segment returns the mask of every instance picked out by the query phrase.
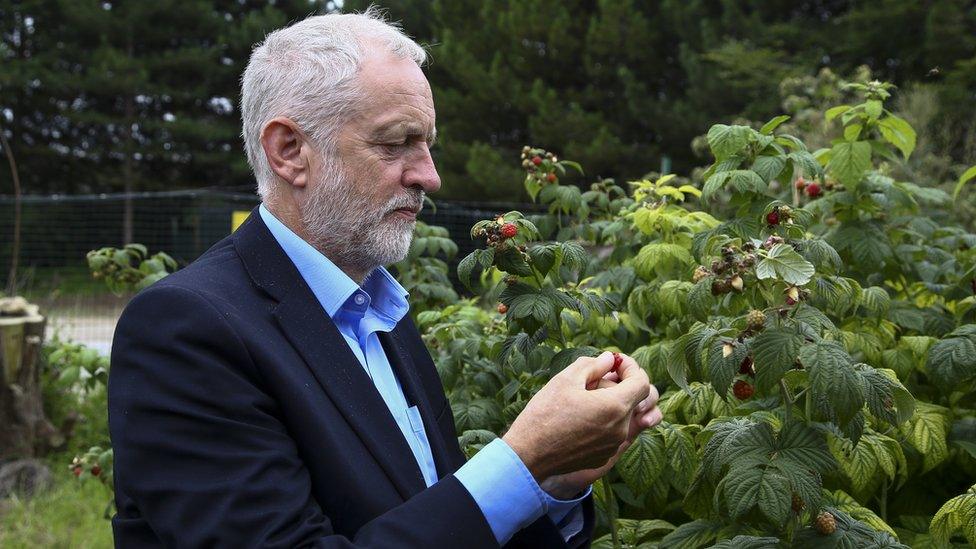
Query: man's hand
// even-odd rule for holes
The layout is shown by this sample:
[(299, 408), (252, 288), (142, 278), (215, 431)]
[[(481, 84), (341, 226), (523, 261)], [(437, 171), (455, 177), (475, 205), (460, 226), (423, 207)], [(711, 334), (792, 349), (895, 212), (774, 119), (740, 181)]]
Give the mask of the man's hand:
[[(651, 412), (656, 401), (656, 390), (652, 404), (643, 403), (652, 393), (647, 374), (628, 356), (616, 372), (619, 383), (603, 377), (610, 373), (614, 362), (612, 353), (606, 352), (595, 358), (582, 357), (552, 378), (529, 402), (523, 411), (515, 420), (503, 439), (517, 454), (538, 482), (554, 476), (577, 472), (577, 478), (585, 470), (601, 470), (623, 451), (651, 418), (643, 418)], [(647, 408), (635, 423), (635, 411), (641, 404)]]
[[(547, 493), (558, 499), (571, 499), (606, 474), (610, 470), (643, 430), (653, 427), (662, 421), (663, 415), (661, 411), (657, 406), (659, 395), (655, 386), (651, 384), (649, 395), (637, 405), (632, 414), (627, 439), (621, 446), (616, 454), (601, 467), (576, 471), (547, 478), (540, 485)], [(589, 385), (591, 389), (611, 387), (620, 381), (616, 372), (610, 372), (596, 382)], [(629, 356), (620, 354), (624, 361), (634, 361)]]

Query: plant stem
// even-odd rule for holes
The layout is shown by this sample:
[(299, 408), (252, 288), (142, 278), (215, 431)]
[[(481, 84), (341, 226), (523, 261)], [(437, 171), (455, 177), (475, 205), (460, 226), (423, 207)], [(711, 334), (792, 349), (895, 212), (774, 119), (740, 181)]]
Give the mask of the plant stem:
[(783, 398), (786, 404), (786, 420), (788, 424), (792, 418), (792, 413), (793, 401), (790, 396), (788, 388), (784, 380), (780, 378), (780, 386)]
[(616, 523), (616, 519), (612, 511), (613, 506), (614, 496), (610, 484), (605, 477), (602, 482), (604, 493), (604, 499), (606, 503), (606, 511), (611, 532), (612, 541), (614, 549), (620, 549), (621, 547)]

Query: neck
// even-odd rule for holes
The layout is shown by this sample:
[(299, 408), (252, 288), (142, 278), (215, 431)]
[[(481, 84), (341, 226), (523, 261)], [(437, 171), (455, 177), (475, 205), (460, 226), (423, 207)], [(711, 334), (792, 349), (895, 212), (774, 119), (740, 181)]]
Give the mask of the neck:
[(284, 201), (266, 200), (264, 205), (278, 220), (298, 236), (330, 260), (352, 280), (358, 285), (362, 285), (366, 277), (373, 271), (374, 267), (366, 267), (344, 259), (344, 255), (334, 250), (330, 250), (328, 244), (312, 237), (302, 221), (300, 211), (293, 202)]

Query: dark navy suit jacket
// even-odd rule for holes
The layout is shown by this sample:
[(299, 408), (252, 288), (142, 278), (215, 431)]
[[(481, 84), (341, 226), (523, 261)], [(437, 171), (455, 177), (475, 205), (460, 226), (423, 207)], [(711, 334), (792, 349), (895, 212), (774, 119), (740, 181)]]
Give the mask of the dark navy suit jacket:
[[(440, 480), (428, 489), (414, 457), (376, 388), (336, 328), (255, 210), (241, 227), (187, 267), (139, 293), (126, 308), (118, 324), (113, 344), (109, 385), (109, 421), (115, 459), (116, 515), (112, 522), (117, 547), (409, 547), (473, 549), (498, 545), (475, 501), (452, 474), (466, 461), (457, 443), (453, 415), (433, 363), (409, 315), (381, 339), (406, 396), (421, 412)], [(511, 539), (508, 547), (566, 547), (556, 527), (545, 515)], [(568, 545), (587, 544), (593, 525), (592, 497), (584, 502), (585, 527)]]

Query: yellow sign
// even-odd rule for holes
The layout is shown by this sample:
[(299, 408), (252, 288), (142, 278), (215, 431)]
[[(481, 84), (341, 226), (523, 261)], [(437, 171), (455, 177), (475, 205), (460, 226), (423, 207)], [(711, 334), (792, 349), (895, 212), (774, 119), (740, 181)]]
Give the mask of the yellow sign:
[(251, 212), (250, 210), (246, 211), (232, 211), (231, 230), (232, 232), (236, 231), (239, 226), (247, 219)]

